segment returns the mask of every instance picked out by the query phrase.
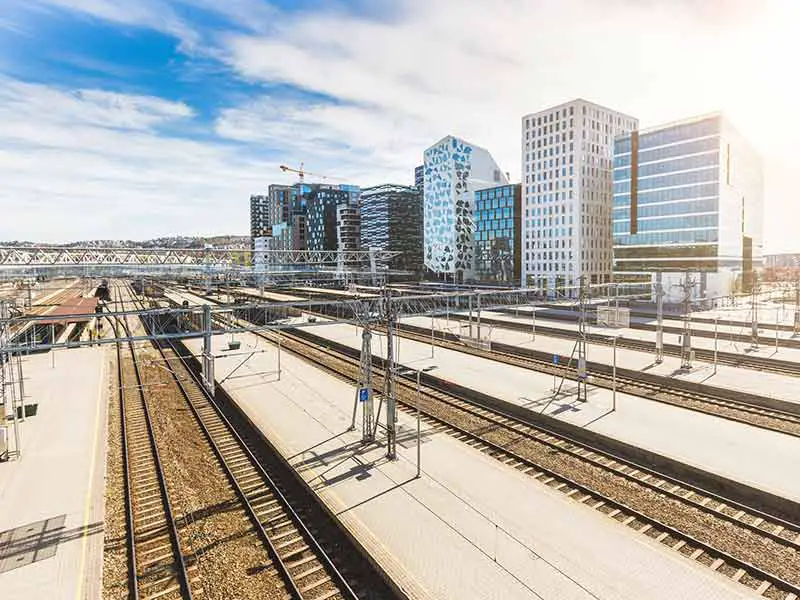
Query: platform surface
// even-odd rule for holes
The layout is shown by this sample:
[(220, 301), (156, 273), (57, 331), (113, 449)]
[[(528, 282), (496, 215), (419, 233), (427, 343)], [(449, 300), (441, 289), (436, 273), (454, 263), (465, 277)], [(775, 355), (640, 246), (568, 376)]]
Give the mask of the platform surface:
[(0, 533), (0, 567), (0, 594), (3, 598), (32, 600), (77, 599), (100, 600), (102, 590), (105, 447), (107, 366), (104, 352), (97, 347), (56, 351), (54, 369), (50, 353), (33, 355), (24, 359), (23, 367), (26, 401), (38, 404), (36, 415), (28, 417), (20, 425), (22, 455), (0, 465)]
[[(383, 447), (360, 445), (360, 410), (355, 431), (349, 431), (355, 391), (352, 386), (282, 351), (280, 379), (277, 374), (277, 349), (251, 334), (236, 334), (242, 349), (226, 352), (228, 336), (214, 336), (215, 376), (275, 445), (315, 488), (330, 508), (412, 598), (577, 600), (582, 599), (730, 599), (756, 597), (749, 590), (638, 534), (447, 435), (422, 426), (422, 479), (415, 479), (415, 420), (405, 413), (399, 413), (399, 460), (387, 463)], [(202, 343), (194, 339), (188, 344), (196, 354)], [(224, 378), (250, 355), (229, 380)]]
[[(796, 342), (799, 338), (792, 338), (792, 333), (787, 331), (778, 331), (779, 341), (779, 348), (776, 354), (774, 342), (776, 330), (760, 329), (759, 334), (762, 340), (757, 351), (752, 351), (750, 342), (731, 340), (731, 334), (749, 336), (751, 332), (750, 327), (720, 325), (718, 327), (718, 338), (716, 342), (718, 351), (746, 355), (753, 353), (758, 356), (775, 358), (800, 362), (800, 348), (780, 346), (780, 340), (792, 340)], [(654, 342), (656, 337), (656, 331), (628, 328), (610, 328), (597, 326), (592, 314), (586, 329), (590, 333), (602, 333), (607, 331), (611, 335), (619, 335), (626, 338)], [(577, 329), (577, 321), (566, 321), (546, 317), (561, 314), (575, 316), (575, 312), (536, 308), (536, 326), (562, 329), (574, 333)], [(513, 314), (504, 312), (482, 311), (482, 315), (486, 318), (522, 323), (533, 330), (533, 320), (530, 307), (521, 307)], [(691, 335), (692, 347), (713, 350), (715, 345), (715, 338)], [(699, 331), (714, 332), (714, 324), (696, 322), (692, 322), (690, 332)], [(664, 343), (675, 345), (679, 344), (679, 334), (664, 332)], [(679, 328), (683, 326), (682, 322), (664, 319), (664, 326)], [(468, 312), (458, 311), (465, 318)], [(473, 312), (473, 320), (477, 319)], [(651, 323), (655, 325), (655, 319)]]
[[(800, 378), (791, 376), (718, 364), (715, 374), (713, 363), (696, 360), (690, 372), (680, 371), (680, 357), (665, 355), (662, 363), (658, 366), (654, 361), (654, 352), (627, 349), (620, 346), (617, 350), (618, 365), (626, 368), (739, 390), (800, 403)], [(534, 338), (532, 325), (530, 332), (507, 329), (501, 326), (490, 326), (483, 323), (481, 337), (490, 336), (491, 340), (569, 356), (574, 345), (573, 339), (550, 336), (537, 329)], [(654, 341), (656, 333), (638, 330), (607, 328), (589, 325), (587, 332), (597, 335), (620, 336), (625, 338)], [(587, 342), (587, 360), (608, 364), (613, 364), (613, 348), (608, 344), (600, 344)], [(771, 347), (761, 346), (760, 350), (753, 355), (800, 361), (800, 350), (780, 348), (777, 355)], [(468, 323), (440, 317), (435, 322), (436, 329), (456, 334), (468, 332)], [(748, 344), (719, 339), (717, 350), (747, 355)], [(577, 324), (536, 318), (538, 325), (565, 330), (575, 334)], [(503, 313), (485, 312), (488, 318), (531, 325), (530, 317), (517, 317)], [(430, 328), (430, 317), (412, 317), (403, 321), (425, 328)], [(693, 337), (693, 346), (713, 349), (713, 339)], [(678, 343), (675, 334), (665, 334), (664, 338), (667, 343)], [(477, 326), (473, 320), (473, 334), (477, 335)]]
[[(617, 392), (616, 410), (612, 412), (612, 391), (589, 386), (587, 403), (577, 403), (574, 382), (565, 381), (560, 396), (553, 398), (554, 376), (436, 346), (432, 359), (430, 344), (400, 338), (396, 355), (397, 362), (414, 369), (436, 364), (437, 370), (432, 375), (576, 424), (623, 441), (785, 497), (800, 500), (800, 481), (785, 475), (800, 468), (800, 438), (777, 433)], [(312, 328), (313, 333), (360, 349), (361, 340), (354, 325), (333, 324)], [(373, 354), (385, 357), (385, 337), (377, 334), (373, 336)], [(413, 317), (420, 326), (430, 326), (430, 317)], [(565, 347), (544, 345), (544, 349), (563, 354)], [(589, 351), (589, 361), (598, 358)], [(751, 371), (751, 376), (761, 376), (759, 372)]]

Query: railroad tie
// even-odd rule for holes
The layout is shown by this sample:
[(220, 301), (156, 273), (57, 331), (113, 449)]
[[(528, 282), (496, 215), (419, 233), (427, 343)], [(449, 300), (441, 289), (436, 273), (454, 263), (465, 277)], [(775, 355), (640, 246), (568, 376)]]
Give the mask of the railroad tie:
[(762, 595), (768, 590), (771, 585), (771, 582), (765, 580), (760, 584), (756, 590), (757, 595)]
[(736, 572), (732, 577), (732, 580), (737, 582), (746, 574), (746, 570), (739, 568)]

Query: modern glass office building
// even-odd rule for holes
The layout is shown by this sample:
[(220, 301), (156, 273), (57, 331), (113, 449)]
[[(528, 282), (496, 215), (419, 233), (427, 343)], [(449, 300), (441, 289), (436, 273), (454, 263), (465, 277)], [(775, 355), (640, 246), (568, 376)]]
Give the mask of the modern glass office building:
[(475, 191), (475, 278), (480, 281), (519, 284), (521, 276), (521, 184), (511, 184)]
[(612, 217), (615, 281), (652, 282), (655, 272), (662, 272), (664, 291), (678, 301), (683, 292), (676, 284), (688, 274), (696, 284), (692, 293), (695, 298), (706, 298), (729, 294), (735, 289), (747, 289), (753, 269), (761, 264), (762, 235), (763, 185), (760, 160), (754, 151), (721, 114), (712, 114), (618, 137), (615, 141), (613, 178), (614, 184)]
[(306, 245), (305, 217), (307, 209), (306, 200), (311, 188), (307, 185), (287, 185), (273, 184), (269, 186), (268, 200), (269, 221), (271, 229), (266, 238), (266, 248), (274, 250), (306, 250)]
[[(309, 186), (310, 190), (306, 195), (307, 211), (306, 224), (308, 249), (321, 251), (326, 250), (336, 250), (339, 246), (340, 237), (337, 228), (338, 205), (352, 205), (357, 209), (360, 190), (357, 186), (333, 185), (321, 185), (317, 184)], [(351, 235), (342, 249), (351, 249), (358, 244), (358, 231), (349, 227)], [(350, 225), (352, 219), (347, 219)], [(346, 211), (349, 216), (351, 211)]]
[(386, 184), (362, 189), (360, 202), (361, 216), (361, 248), (365, 250), (371, 248), (388, 251), (398, 251), (402, 253), (388, 263), (392, 269), (405, 270), (419, 273), (422, 269), (423, 255), (423, 201), (422, 190), (416, 187)]

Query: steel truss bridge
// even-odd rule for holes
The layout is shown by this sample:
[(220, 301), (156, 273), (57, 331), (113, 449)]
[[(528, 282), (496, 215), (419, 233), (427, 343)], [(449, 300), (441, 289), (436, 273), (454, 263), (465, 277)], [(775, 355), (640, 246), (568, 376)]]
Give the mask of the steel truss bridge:
[[(128, 315), (139, 317), (152, 326), (150, 335), (129, 337), (111, 337), (90, 341), (77, 341), (56, 343), (35, 342), (31, 344), (11, 339), (10, 332), (53, 319), (51, 315), (27, 315), (7, 310), (5, 318), (0, 318), (0, 347), (0, 354), (25, 352), (132, 341), (203, 338), (209, 331), (214, 334), (253, 332), (329, 325), (335, 323), (349, 323), (367, 327), (385, 325), (387, 321), (412, 316), (429, 316), (446, 315), (449, 311), (462, 310), (484, 311), (508, 306), (530, 304), (541, 300), (541, 290), (537, 288), (490, 291), (466, 291), (408, 296), (389, 295), (333, 301), (329, 300), (316, 300), (289, 302), (257, 302), (245, 304), (222, 304), (121, 311), (105, 311), (101, 315), (112, 319)], [(292, 311), (315, 311), (321, 308), (329, 315), (328, 319), (312, 323), (290, 323), (286, 321)], [(204, 331), (175, 329), (176, 324), (194, 322), (211, 317)], [(60, 319), (68, 320), (82, 315), (59, 315)]]
[(85, 248), (52, 246), (6, 247), (0, 246), (0, 270), (15, 268), (124, 266), (139, 267), (143, 266), (244, 267), (252, 264), (254, 256), (262, 257), (266, 268), (283, 267), (334, 267), (341, 264), (350, 265), (378, 264), (383, 265), (400, 253), (380, 250), (366, 250), (362, 251), (346, 250), (317, 251), (311, 250), (264, 250), (254, 251), (250, 249), (197, 249), (90, 247)]
[[(128, 311), (106, 312), (102, 315), (112, 319), (124, 316), (138, 316), (145, 325), (147, 333), (139, 336), (112, 337), (90, 341), (59, 342), (55, 339), (26, 343), (18, 341), (13, 333), (52, 318), (47, 315), (39, 316), (12, 314), (7, 302), (0, 302), (0, 396), (5, 402), (6, 388), (10, 390), (13, 405), (15, 385), (19, 387), (22, 398), (21, 357), (25, 352), (119, 342), (203, 338), (202, 363), (203, 384), (212, 392), (217, 384), (214, 375), (214, 355), (212, 349), (212, 336), (221, 334), (318, 327), (333, 323), (351, 323), (362, 327), (361, 368), (353, 408), (352, 427), (355, 428), (357, 410), (360, 403), (362, 411), (362, 441), (375, 441), (382, 404), (385, 400), (385, 423), (387, 458), (396, 459), (396, 378), (402, 374), (395, 361), (393, 341), (398, 321), (402, 317), (446, 314), (451, 310), (477, 310), (479, 324), (481, 310), (532, 303), (541, 298), (541, 289), (527, 289), (488, 291), (466, 291), (408, 296), (393, 296), (390, 289), (386, 288), (380, 296), (334, 301), (262, 302), (249, 304), (203, 305), (184, 307), (156, 308)], [(384, 387), (378, 409), (375, 413), (372, 371), (371, 330), (379, 327), (385, 329), (386, 349)], [(291, 316), (321, 308), (327, 318), (297, 323)], [(16, 359), (20, 377), (16, 384), (12, 359)], [(363, 400), (358, 394), (367, 390), (367, 399)]]

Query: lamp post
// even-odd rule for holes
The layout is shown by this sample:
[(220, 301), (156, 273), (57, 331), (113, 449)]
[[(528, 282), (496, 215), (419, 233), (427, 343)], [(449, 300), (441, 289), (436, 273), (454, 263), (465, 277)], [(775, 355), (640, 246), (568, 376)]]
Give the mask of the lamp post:
[(612, 336), (608, 339), (612, 342), (613, 355), (612, 378), (612, 412), (616, 411), (616, 399), (617, 377), (616, 378), (617, 370), (617, 341), (620, 336), (616, 335), (617, 336)]
[(612, 381), (612, 411), (616, 411), (616, 381), (617, 359), (617, 341), (619, 336), (614, 336), (613, 341), (613, 358)]
[(434, 346), (435, 342), (434, 335), (434, 315), (432, 312), (431, 317), (431, 358), (434, 358)]
[(420, 379), (422, 372), (428, 372), (436, 369), (439, 367), (432, 365), (424, 368), (415, 370), (405, 367), (399, 374), (406, 375), (416, 372), (416, 410), (417, 432), (417, 451), (416, 478), (420, 478), (421, 474), (421, 428), (420, 409), (421, 387)]
[(717, 372), (717, 366), (718, 344), (718, 322), (719, 318), (717, 315), (715, 318), (714, 343), (714, 356), (713, 373), (716, 374)]
[(779, 326), (780, 316), (779, 314), (780, 308), (778, 305), (776, 308), (776, 314), (775, 337), (775, 353), (779, 352), (778, 351), (779, 341)]

